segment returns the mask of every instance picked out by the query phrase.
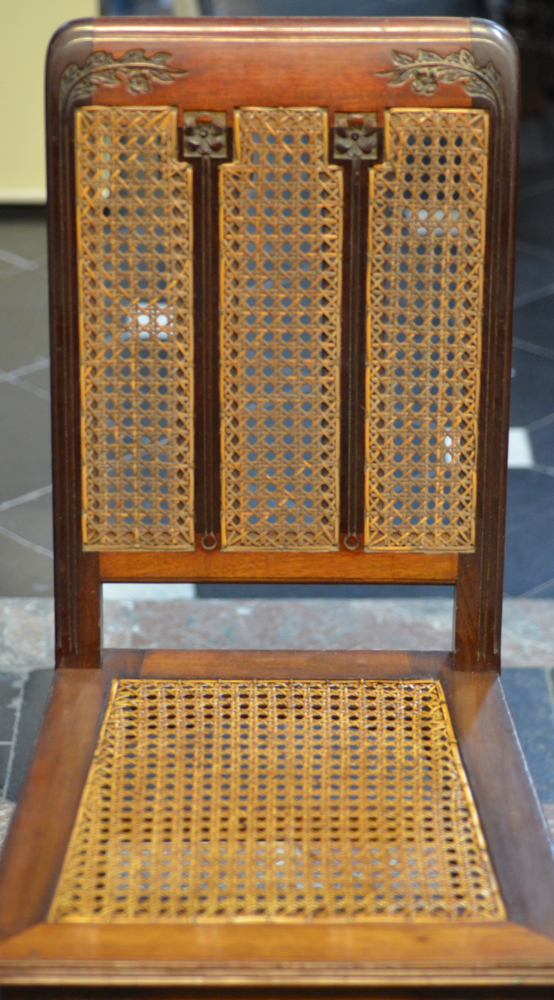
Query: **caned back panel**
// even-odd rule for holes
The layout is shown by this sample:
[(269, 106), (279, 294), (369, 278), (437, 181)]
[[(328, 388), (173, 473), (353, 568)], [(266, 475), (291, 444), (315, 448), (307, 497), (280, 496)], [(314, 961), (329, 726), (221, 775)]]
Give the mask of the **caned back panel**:
[(327, 113), (321, 109), (250, 109), (237, 111), (235, 123), (236, 162), (221, 168), (221, 336), (222, 548), (337, 549), (339, 541), (339, 419), (342, 198), (342, 169), (327, 164)]
[(366, 431), (365, 549), (414, 549), (472, 551), (475, 539), (476, 462), (487, 174), (488, 113), (478, 110), (420, 109), (388, 111), (385, 122), (386, 162), (371, 171)]
[[(341, 299), (343, 215), (342, 167), (329, 164), (327, 112), (321, 108), (244, 108), (236, 111), (233, 162), (220, 164), (220, 405), (223, 550), (338, 550), (339, 546)], [(472, 551), (475, 531), (477, 426), (485, 227), (488, 113), (480, 110), (422, 108), (385, 112), (385, 161), (370, 168), (366, 412), (365, 551)], [(91, 549), (194, 549), (193, 473), (192, 228), (193, 213), (191, 167), (177, 160), (177, 111), (171, 108), (90, 107), (77, 111), (77, 165), (80, 301), (84, 545)]]
[(83, 484), (83, 541), (86, 548), (167, 548), (190, 549), (194, 547), (193, 488), (192, 202), (190, 165), (176, 161), (177, 109), (89, 107), (76, 112), (77, 170), (77, 211), (79, 250), (80, 347)]

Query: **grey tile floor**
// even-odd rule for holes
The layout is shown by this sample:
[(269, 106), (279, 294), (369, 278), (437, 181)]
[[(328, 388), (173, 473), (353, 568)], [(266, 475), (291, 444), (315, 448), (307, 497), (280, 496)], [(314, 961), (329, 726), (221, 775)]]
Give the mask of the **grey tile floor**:
[[(0, 794), (17, 797), (46, 700), (52, 674), (51, 618), (52, 572), (51, 489), (49, 422), (49, 366), (45, 215), (42, 209), (0, 207), (0, 466), (3, 471), (0, 487)], [(541, 615), (554, 618), (554, 105), (542, 117), (523, 121), (522, 137), (511, 426), (524, 429), (533, 452), (527, 467), (510, 469), (505, 588), (508, 596), (534, 599)], [(544, 627), (536, 659), (525, 659), (533, 630), (533, 615), (518, 608), (522, 616), (505, 679), (507, 693), (542, 801), (554, 807), (554, 702), (553, 698), (554, 638)], [(208, 598), (234, 599), (236, 614), (248, 597), (323, 597), (323, 590), (295, 590), (199, 586), (197, 612)], [(356, 597), (389, 599), (398, 593), (391, 588), (334, 589), (332, 599)], [(160, 606), (157, 612), (145, 609), (129, 628), (130, 641), (144, 635), (144, 622), (164, 614)], [(10, 660), (10, 636), (16, 635), (25, 662)], [(13, 601), (30, 609), (24, 627), (19, 624)], [(429, 588), (430, 595), (447, 605), (445, 588)], [(230, 631), (222, 626), (220, 644), (228, 645)], [(139, 614), (127, 604), (121, 614)], [(180, 611), (181, 624), (191, 613)]]

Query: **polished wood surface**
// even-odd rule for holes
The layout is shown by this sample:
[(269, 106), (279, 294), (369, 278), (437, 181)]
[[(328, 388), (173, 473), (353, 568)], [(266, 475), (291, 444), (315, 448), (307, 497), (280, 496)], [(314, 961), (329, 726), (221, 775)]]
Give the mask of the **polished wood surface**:
[(394, 553), (390, 552), (366, 553), (361, 550), (324, 553), (282, 552), (223, 552), (218, 549), (208, 553), (199, 545), (195, 553), (170, 553), (166, 552), (144, 553), (103, 552), (99, 554), (101, 580), (169, 581), (174, 580), (236, 582), (339, 582), (362, 583), (368, 582), (393, 583), (417, 582), (431, 584), (453, 584), (457, 581), (458, 553)]

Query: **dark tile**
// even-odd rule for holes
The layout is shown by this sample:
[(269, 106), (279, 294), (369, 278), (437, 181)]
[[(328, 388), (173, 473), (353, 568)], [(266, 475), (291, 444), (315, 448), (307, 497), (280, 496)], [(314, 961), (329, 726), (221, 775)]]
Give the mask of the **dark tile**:
[(550, 248), (554, 246), (554, 189), (541, 192), (520, 201), (517, 225), (517, 234), (518, 238), (535, 245)]
[(52, 527), (52, 498), (50, 493), (36, 499), (0, 512), (0, 525), (37, 545), (52, 551), (53, 546)]
[(546, 671), (540, 668), (511, 668), (503, 671), (502, 679), (507, 698), (537, 792), (542, 802), (554, 802), (554, 715), (547, 678)]
[[(520, 596), (554, 578), (554, 478), (532, 470), (513, 470), (508, 472), (508, 491), (506, 537), (505, 590), (509, 596)], [(546, 590), (540, 597), (548, 597)]]
[(45, 709), (54, 676), (54, 670), (38, 670), (30, 673), (24, 688), (23, 702), (11, 776), (9, 786), (7, 790), (7, 797), (13, 801), (17, 800), (24, 782)]
[(0, 672), (0, 741), (11, 741), (13, 737), (13, 732), (16, 715), (16, 703), (21, 691), (22, 682), (21, 677), (16, 674), (5, 672)]
[(24, 365), (49, 356), (49, 336), (47, 282), (47, 271), (45, 265), (34, 271), (22, 271), (0, 280), (0, 370), (11, 371)]
[(9, 383), (0, 383), (0, 425), (2, 429), (0, 440), (0, 467), (2, 471), (0, 482), (0, 502), (12, 499), (38, 488), (48, 485), (51, 481), (51, 469), (50, 414), (48, 402)]
[(53, 560), (44, 554), (28, 548), (0, 532), (0, 597), (46, 597), (53, 596)]
[[(554, 283), (554, 252), (549, 257), (518, 246), (516, 254), (515, 283), (515, 302), (517, 307), (518, 298)], [(554, 310), (552, 303), (550, 308)]]
[[(554, 360), (554, 296), (549, 296), (520, 307), (514, 311), (513, 332), (515, 340), (520, 340), (531, 345), (535, 345), (546, 358)], [(535, 355), (540, 357), (541, 353)]]
[[(552, 178), (554, 158), (551, 148), (544, 147), (539, 154), (540, 162), (528, 163), (522, 168), (520, 160), (518, 184), (518, 217), (525, 209), (527, 199), (541, 193), (545, 190), (549, 190), (552, 186)], [(520, 152), (524, 151), (522, 142), (520, 138)], [(536, 154), (536, 147), (531, 152)], [(531, 119), (525, 119), (527, 123)]]
[(520, 190), (523, 194), (529, 186), (538, 182), (552, 179), (552, 167), (554, 163), (554, 104), (548, 103), (541, 115), (535, 115), (522, 118), (520, 125), (519, 168), (519, 182)]
[(550, 467), (554, 470), (554, 411), (552, 417), (552, 421), (542, 427), (535, 429), (531, 428), (530, 432), (532, 443), (535, 462), (545, 466)]
[(544, 417), (554, 411), (554, 360), (548, 360), (515, 347), (513, 354), (512, 368), (510, 426), (526, 426), (534, 421)]
[(419, 598), (446, 597), (453, 598), (453, 588), (448, 586), (386, 585), (318, 584), (217, 584), (197, 584), (197, 597), (202, 598), (216, 598), (237, 600), (250, 599), (289, 599), (340, 598), (348, 599), (367, 598), (400, 598), (415, 597)]

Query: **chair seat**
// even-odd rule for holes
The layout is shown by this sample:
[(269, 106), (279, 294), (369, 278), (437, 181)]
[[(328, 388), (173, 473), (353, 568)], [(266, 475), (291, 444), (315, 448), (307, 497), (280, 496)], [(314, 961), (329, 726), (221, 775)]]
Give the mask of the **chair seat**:
[(554, 944), (547, 939), (552, 919), (551, 847), (495, 674), (456, 674), (447, 653), (123, 650), (106, 653), (102, 670), (59, 669), (30, 772), (2, 857), (0, 876), (0, 970), (4, 984), (143, 984), (292, 983), (379, 984), (424, 981), (501, 983), (524, 974), (526, 982), (554, 982)]
[(453, 732), (440, 682), (433, 680), (193, 680), (121, 679), (113, 682), (107, 710), (49, 917), (51, 921), (111, 922), (210, 921), (349, 921), (383, 919), (499, 920), (506, 916)]

